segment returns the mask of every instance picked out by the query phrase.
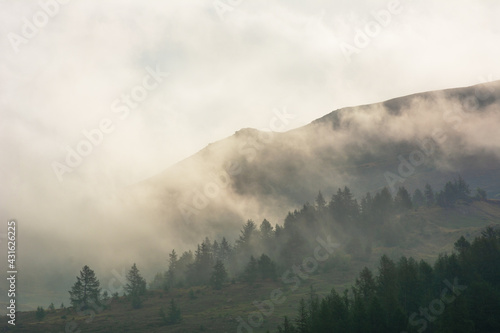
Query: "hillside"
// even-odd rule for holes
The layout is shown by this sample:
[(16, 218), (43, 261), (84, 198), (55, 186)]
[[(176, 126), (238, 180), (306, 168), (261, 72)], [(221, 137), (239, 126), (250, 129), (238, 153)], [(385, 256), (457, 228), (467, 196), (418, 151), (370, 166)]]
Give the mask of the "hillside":
[[(238, 317), (247, 318), (249, 314), (256, 310), (253, 301), (264, 301), (270, 298), (271, 291), (278, 288), (285, 292), (286, 301), (274, 307), (272, 312), (254, 332), (262, 332), (275, 329), (285, 315), (293, 318), (297, 310), (298, 301), (309, 294), (311, 285), (319, 296), (328, 294), (333, 285), (339, 293), (352, 285), (354, 279), (365, 266), (375, 271), (380, 256), (386, 254), (395, 260), (403, 255), (434, 262), (439, 254), (452, 251), (454, 242), (462, 235), (470, 241), (479, 236), (484, 227), (490, 225), (500, 226), (500, 201), (491, 200), (457, 204), (454, 208), (429, 207), (420, 207), (397, 216), (397, 224), (401, 227), (397, 244), (390, 246), (375, 243), (369, 257), (359, 259), (341, 250), (336, 256), (336, 265), (327, 270), (323, 268), (302, 279), (296, 291), (281, 279), (276, 281), (262, 280), (250, 285), (239, 280), (226, 284), (222, 290), (215, 290), (208, 286), (197, 286), (166, 291), (158, 290), (150, 290), (141, 309), (132, 309), (129, 301), (122, 297), (112, 301), (108, 308), (98, 310), (94, 317), (89, 313), (79, 315), (70, 309), (59, 309), (54, 312), (49, 312), (41, 322), (37, 321), (34, 312), (18, 312), (18, 323), (14, 332), (61, 332), (67, 324), (74, 322), (82, 332), (233, 332), (239, 325)], [(167, 310), (172, 299), (176, 301), (181, 310), (182, 322), (174, 325), (165, 325), (159, 315), (161, 307)], [(1, 331), (7, 331), (5, 324)]]
[[(462, 174), (474, 192), (476, 187), (483, 188), (490, 199), (498, 199), (500, 191), (500, 131), (500, 81), (470, 87), (421, 93), (373, 104), (336, 110), (302, 127), (285, 132), (273, 133), (250, 129), (239, 130), (234, 135), (211, 144), (197, 153), (151, 178), (112, 195), (77, 199), (77, 209), (65, 211), (68, 220), (78, 220), (72, 224), (66, 223), (61, 225), (74, 238), (81, 232), (89, 232), (84, 244), (95, 236), (90, 226), (107, 228), (99, 244), (92, 244), (92, 249), (99, 253), (91, 259), (108, 281), (114, 277), (108, 263), (113, 262), (115, 270), (123, 270), (131, 264), (132, 257), (141, 264), (149, 278), (162, 269), (169, 252), (174, 248), (181, 252), (192, 248), (205, 236), (215, 241), (225, 237), (231, 241), (237, 239), (242, 225), (248, 218), (257, 222), (268, 219), (272, 225), (283, 224), (285, 213), (301, 207), (305, 202), (312, 202), (320, 190), (328, 201), (339, 187), (348, 186), (359, 203), (366, 192), (376, 192), (387, 186), (394, 197), (399, 186), (405, 186), (410, 193), (428, 183), (439, 189), (448, 181)], [(383, 249), (390, 253), (401, 253), (400, 248), (412, 255), (431, 258), (441, 251), (450, 249), (452, 241), (459, 232), (452, 231), (455, 223), (467, 229), (469, 223), (499, 223), (496, 209), (491, 216), (478, 208), (484, 203), (476, 202), (469, 206), (462, 206), (462, 213), (450, 209), (409, 213), (404, 216), (401, 225), (413, 221), (422, 228), (409, 230), (415, 235), (395, 243), (398, 247)], [(41, 242), (43, 248), (51, 249), (51, 257), (58, 269), (49, 271), (50, 277), (43, 281), (37, 278), (38, 272), (48, 265), (43, 261), (28, 262), (19, 281), (23, 309), (33, 309), (45, 299), (64, 300), (75, 273), (84, 263), (81, 259), (81, 244), (71, 247), (68, 255), (60, 252), (50, 240), (44, 238)], [(106, 251), (111, 245), (126, 250), (127, 256)], [(116, 238), (116, 229), (126, 233), (128, 237)], [(75, 211), (87, 212), (75, 219)], [(367, 229), (361, 229), (361, 238), (365, 237)]]
[(314, 197), (319, 190), (329, 194), (334, 193), (338, 187), (346, 185), (359, 195), (388, 186), (394, 193), (398, 186), (404, 185), (411, 191), (428, 183), (443, 186), (445, 181), (460, 174), (475, 188), (480, 187), (486, 190), (489, 198), (500, 198), (500, 151), (495, 142), (499, 142), (495, 123), (500, 123), (500, 81), (476, 86), (415, 94), (379, 103), (336, 110), (306, 126), (282, 133), (263, 132), (253, 129), (242, 129), (230, 137), (209, 145), (198, 153), (166, 170), (162, 173), (131, 188), (124, 196), (128, 202), (143, 200), (143, 209), (165, 217), (166, 228), (180, 229), (183, 238), (193, 240), (193, 234), (220, 235), (227, 231), (227, 225), (234, 225), (247, 218), (278, 220), (281, 213)]

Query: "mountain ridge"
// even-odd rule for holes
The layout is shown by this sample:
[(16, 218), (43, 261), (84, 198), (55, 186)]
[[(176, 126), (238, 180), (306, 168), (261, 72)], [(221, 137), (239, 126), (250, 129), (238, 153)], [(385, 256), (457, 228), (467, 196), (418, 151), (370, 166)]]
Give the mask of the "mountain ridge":
[[(399, 186), (406, 186), (410, 191), (421, 188), (428, 182), (442, 186), (444, 179), (452, 179), (460, 174), (470, 181), (472, 188), (483, 187), (491, 198), (500, 197), (500, 151), (496, 145), (498, 133), (483, 128), (500, 124), (500, 80), (485, 84), (417, 93), (380, 102), (335, 110), (301, 127), (284, 132), (266, 132), (251, 128), (244, 128), (225, 138), (211, 143), (196, 153), (135, 186), (141, 194), (147, 193), (144, 209), (155, 212), (168, 225), (189, 226), (191, 238), (197, 233), (223, 234), (229, 224), (233, 225), (249, 218), (279, 220), (283, 211), (291, 210), (314, 197), (319, 190), (328, 195), (335, 193), (337, 188), (347, 185), (359, 197), (367, 192), (376, 192), (387, 186), (394, 190)], [(209, 231), (211, 223), (216, 225), (213, 231)], [(426, 155), (425, 147), (433, 152)]]

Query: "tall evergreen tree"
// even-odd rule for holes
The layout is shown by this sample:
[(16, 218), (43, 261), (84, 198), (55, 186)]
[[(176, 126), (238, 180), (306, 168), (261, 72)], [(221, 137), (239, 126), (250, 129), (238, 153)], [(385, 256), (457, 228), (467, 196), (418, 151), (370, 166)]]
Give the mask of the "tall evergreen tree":
[(38, 306), (35, 314), (36, 318), (38, 321), (42, 321), (45, 317), (46, 316), (46, 312), (43, 307), (39, 306)]
[(366, 266), (359, 275), (355, 282), (354, 291), (355, 294), (359, 295), (361, 300), (368, 304), (374, 296), (376, 292), (376, 283), (372, 273)]
[(415, 208), (417, 208), (424, 205), (425, 203), (425, 199), (424, 195), (420, 189), (416, 189), (413, 194), (412, 199), (412, 203)]
[[(392, 309), (396, 309), (398, 306), (398, 287), (399, 289), (398, 280), (396, 266), (392, 260), (385, 255), (383, 255), (380, 260), (379, 269), (379, 273), (376, 279), (379, 299), (385, 311), (388, 311)], [(386, 318), (387, 321), (390, 318)]]
[(326, 206), (326, 201), (323, 196), (321, 192), (320, 190), (317, 196), (315, 201), (318, 211), (322, 211)]
[(266, 219), (264, 219), (261, 224), (259, 228), (262, 240), (265, 242), (267, 242), (274, 236), (273, 233), (273, 228), (270, 222)]
[(262, 254), (258, 261), (257, 265), (262, 279), (275, 279), (276, 277), (276, 268), (274, 263), (271, 259), (270, 257), (265, 254)]
[(170, 305), (166, 318), (168, 323), (170, 324), (174, 324), (179, 323), (182, 319), (181, 310), (173, 298), (170, 303)]
[(252, 256), (251, 256), (249, 261), (245, 269), (243, 274), (243, 278), (247, 283), (252, 284), (255, 282), (258, 276), (258, 264), (256, 259)]
[(230, 258), (232, 250), (230, 245), (228, 241), (227, 241), (225, 237), (223, 237), (220, 246), (220, 250), (219, 259), (222, 260), (223, 263), (227, 264)]
[(173, 249), (171, 253), (169, 255), (169, 265), (168, 270), (166, 276), (166, 283), (168, 287), (173, 287), (176, 283), (177, 275), (178, 258), (175, 249)]
[(309, 330), (310, 323), (308, 310), (307, 309), (305, 300), (302, 298), (299, 304), (299, 311), (298, 316), (296, 320), (296, 328), (297, 326), (296, 332), (299, 333), (310, 333), (310, 328)]
[(429, 207), (435, 204), (435, 195), (433, 190), (430, 184), (426, 184), (425, 187), (424, 193), (426, 205)]
[(375, 221), (379, 224), (383, 224), (387, 219), (391, 213), (393, 208), (393, 199), (391, 194), (388, 188), (384, 187), (380, 192), (376, 193), (373, 199), (373, 210)]
[(97, 279), (93, 270), (91, 270), (86, 264), (80, 272), (80, 276), (77, 276), (77, 280), (69, 292), (70, 298), (71, 303), (75, 309), (85, 310), (92, 304), (99, 304), (100, 290), (100, 283)]
[(247, 253), (251, 251), (252, 250), (252, 246), (253, 236), (254, 235), (256, 230), (256, 226), (254, 222), (252, 220), (248, 220), (241, 231), (239, 238), (236, 242), (236, 246), (239, 252), (242, 253)]
[(227, 272), (223, 263), (221, 260), (217, 260), (215, 266), (214, 266), (211, 278), (211, 283), (214, 288), (218, 290), (221, 289), (224, 283), (227, 279)]
[(132, 303), (133, 308), (140, 308), (142, 305), (142, 301), (141, 297), (145, 295), (146, 291), (146, 281), (141, 275), (135, 263), (134, 263), (127, 275), (127, 283), (124, 288), (127, 295), (130, 299)]
[(394, 199), (394, 204), (397, 210), (403, 211), (408, 210), (412, 208), (412, 202), (409, 194), (407, 190), (404, 186), (400, 187), (399, 187), (398, 191)]

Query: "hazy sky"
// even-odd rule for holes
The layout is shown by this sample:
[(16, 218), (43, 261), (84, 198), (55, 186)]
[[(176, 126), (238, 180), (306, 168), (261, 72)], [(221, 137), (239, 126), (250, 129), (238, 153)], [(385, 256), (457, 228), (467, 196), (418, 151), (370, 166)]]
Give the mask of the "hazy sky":
[[(1, 1), (0, 92), (2, 171), (2, 195), (12, 196), (18, 187), (42, 184), (41, 192), (60, 185), (51, 165), (55, 161), (64, 164), (68, 146), (74, 149), (85, 137), (82, 131), (96, 129), (104, 118), (110, 119), (112, 128), (79, 166), (64, 174), (64, 181), (94, 181), (120, 187), (151, 176), (202, 148), (208, 143), (230, 135), (242, 127), (267, 128), (276, 108), (296, 115), (288, 128), (301, 126), (337, 108), (373, 102), (415, 92), (474, 84), (499, 76), (498, 63), (500, 56), (500, 4), (495, 1), (369, 1), (225, 1), (70, 1), (55, 8), (53, 1), (44, 0), (39, 3), (35, 1)], [(140, 88), (148, 68), (169, 74), (158, 82), (146, 81), (153, 88), (149, 91)], [(111, 110), (126, 106), (122, 97), (133, 93), (141, 101), (137, 103), (132, 99), (128, 115)], [(46, 3), (50, 15), (44, 14), (40, 3)], [(359, 35), (361, 29), (367, 38)]]
[(123, 225), (105, 216), (107, 195), (158, 173), (178, 161), (191, 155), (210, 143), (231, 135), (242, 128), (270, 129), (277, 112), (291, 114), (286, 130), (304, 125), (338, 108), (375, 102), (416, 92), (470, 85), (500, 78), (500, 4), (496, 1), (299, 1), (284, 0), (148, 1), (12, 1), (2, 0), (0, 7), (0, 221), (17, 217), (22, 233), (20, 254), (25, 264), (42, 265), (49, 260), (57, 265), (57, 257), (38, 257), (46, 252), (71, 262), (70, 272), (88, 262), (74, 257), (88, 254), (85, 249), (95, 247), (95, 257), (111, 255), (100, 250), (112, 248), (111, 242), (130, 249), (128, 240), (143, 234), (150, 243), (158, 242), (164, 250), (170, 247), (155, 230), (136, 227), (123, 231)]

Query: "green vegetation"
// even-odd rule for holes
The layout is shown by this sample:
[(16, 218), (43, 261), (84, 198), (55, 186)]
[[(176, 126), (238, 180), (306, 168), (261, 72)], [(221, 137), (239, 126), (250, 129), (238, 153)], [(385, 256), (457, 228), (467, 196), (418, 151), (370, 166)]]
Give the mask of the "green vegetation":
[[(232, 331), (256, 309), (256, 305), (268, 300), (274, 290), (281, 290), (287, 302), (275, 306), (272, 313), (260, 324), (252, 327), (254, 332), (274, 331), (279, 326), (285, 332), (311, 332), (311, 318), (322, 318), (334, 312), (340, 319), (337, 330), (377, 331), (376, 327), (389, 332), (400, 327), (410, 333), (421, 327), (412, 325), (410, 319), (415, 307), (427, 307), (443, 287), (443, 279), (454, 282), (453, 277), (458, 277), (460, 286), (465, 275), (449, 276), (447, 269), (452, 266), (457, 273), (470, 268), (478, 272), (479, 266), (466, 266), (477, 258), (472, 249), (482, 249), (471, 237), (487, 224), (500, 219), (500, 204), (479, 194), (472, 196), (466, 183), (460, 178), (436, 193), (428, 184), (423, 191), (416, 189), (411, 197), (406, 187), (399, 188), (394, 198), (386, 187), (375, 194), (367, 193), (358, 201), (347, 186), (338, 190), (328, 202), (319, 191), (314, 204), (305, 203), (300, 209), (288, 213), (282, 225), (273, 225), (265, 218), (259, 226), (250, 219), (242, 227), (239, 236), (233, 244), (225, 238), (212, 241), (206, 237), (193, 251), (185, 251), (179, 255), (174, 249), (168, 255), (165, 271), (157, 273), (146, 291), (146, 282), (134, 263), (127, 275), (126, 296), (101, 294), (98, 280), (92, 270), (85, 265), (70, 292), (72, 307), (46, 312), (45, 320), (39, 323), (34, 313), (19, 313), (20, 324), (16, 329), (22, 332), (41, 331), (62, 331), (67, 324), (75, 325), (84, 332), (160, 332), (165, 324), (171, 332), (212, 331)], [(318, 237), (323, 240), (330, 238), (339, 244), (325, 259), (308, 267), (304, 260), (314, 254)], [(439, 320), (456, 320), (457, 314), (473, 322), (477, 320), (495, 321), (462, 315), (470, 309), (470, 299), (464, 297), (465, 303), (454, 302), (447, 306)], [(484, 294), (495, 295), (497, 286), (491, 283), (478, 289)], [(372, 273), (378, 256), (382, 256), (377, 277)], [(442, 325), (436, 320), (428, 323), (437, 333)], [(469, 277), (472, 282), (463, 294), (468, 294), (470, 286), (483, 280)], [(484, 264), (497, 259), (486, 254), (482, 258)], [(283, 277), (289, 270), (298, 275), (288, 280)], [(439, 256), (437, 254), (454, 249), (459, 253)], [(441, 207), (442, 195), (448, 204)], [(437, 259), (434, 267), (426, 262)], [(411, 289), (416, 282), (420, 289)], [(495, 230), (486, 233), (496, 236)], [(348, 293), (337, 293), (348, 288)]]
[(100, 283), (97, 279), (93, 270), (91, 270), (86, 264), (80, 272), (80, 276), (77, 276), (77, 280), (69, 292), (70, 296), (71, 303), (73, 307), (83, 310), (88, 309), (91, 304), (99, 304), (100, 290)]
[(42, 321), (45, 318), (46, 314), (46, 313), (42, 306), (41, 308), (40, 305), (38, 308), (37, 306), (36, 314), (36, 318), (38, 321)]
[(164, 324), (172, 325), (181, 322), (182, 318), (181, 313), (181, 311), (174, 299), (172, 299), (170, 303), (170, 306), (168, 310), (168, 313), (165, 312), (164, 307), (160, 308), (160, 317), (161, 317)]
[(312, 292), (306, 302), (303, 298), (299, 304), (299, 310), (294, 320), (285, 317), (282, 325), (278, 329), (279, 333), (334, 332), (372, 332), (377, 333), (396, 332), (422, 332), (426, 330), (430, 332), (500, 332), (500, 248), (500, 231), (489, 227), (471, 243), (461, 237), (455, 244), (456, 253), (441, 255), (433, 267), (423, 260), (418, 262), (412, 258), (403, 257), (396, 263), (384, 255), (380, 260), (377, 277), (367, 268), (363, 269), (350, 291), (346, 290), (341, 296), (333, 288), (330, 294), (321, 299)]
[(134, 263), (127, 275), (127, 283), (124, 288), (127, 295), (131, 301), (132, 307), (135, 309), (142, 307), (142, 298), (146, 293), (146, 283), (145, 279), (141, 276), (137, 267), (135, 263)]

